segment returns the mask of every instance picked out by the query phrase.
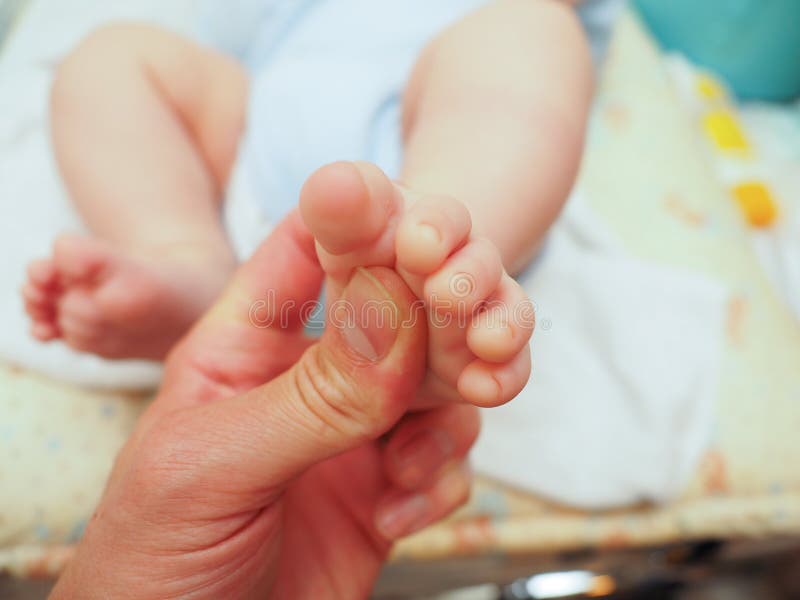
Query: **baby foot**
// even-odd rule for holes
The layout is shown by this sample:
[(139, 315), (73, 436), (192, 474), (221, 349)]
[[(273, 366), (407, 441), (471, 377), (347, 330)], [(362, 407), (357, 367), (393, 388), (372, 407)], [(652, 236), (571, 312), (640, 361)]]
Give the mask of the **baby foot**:
[(192, 256), (187, 252), (180, 257), (134, 258), (119, 252), (100, 240), (74, 235), (63, 235), (55, 242), (52, 258), (30, 263), (28, 270), (28, 279), (22, 290), (26, 310), (32, 321), (31, 334), (41, 341), (61, 339), (74, 349), (92, 353), (108, 358), (130, 358), (163, 359), (171, 347), (218, 295), (234, 266), (204, 255)]
[(393, 183), (373, 164), (340, 162), (323, 167), (309, 177), (300, 195), (300, 210), (306, 224), (316, 239), (319, 258), (326, 273), (329, 298), (337, 298), (354, 268), (361, 266), (387, 266), (396, 269), (421, 301), (429, 324), (428, 375), (415, 405), (419, 407), (461, 399), (480, 406), (495, 406), (508, 401), (518, 394), (527, 381), (530, 371), (529, 341), (533, 328), (533, 309), (519, 285), (504, 271), (498, 251), (489, 241), (472, 236), (470, 215), (464, 205), (452, 198), (417, 195)]

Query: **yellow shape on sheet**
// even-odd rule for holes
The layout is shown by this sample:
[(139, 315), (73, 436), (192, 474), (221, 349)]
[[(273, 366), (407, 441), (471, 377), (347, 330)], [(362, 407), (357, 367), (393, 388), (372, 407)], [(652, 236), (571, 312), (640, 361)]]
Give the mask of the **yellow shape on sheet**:
[(721, 100), (727, 97), (724, 87), (713, 77), (707, 74), (701, 74), (697, 76), (696, 85), (698, 93), (705, 99), (713, 101)]
[(767, 227), (773, 224), (777, 218), (778, 208), (773, 196), (769, 189), (764, 183), (757, 181), (750, 181), (738, 185), (733, 188), (733, 194), (739, 205), (741, 210), (749, 224), (754, 227)]
[(728, 110), (717, 110), (708, 113), (704, 119), (704, 125), (706, 133), (720, 150), (731, 151), (748, 151), (750, 146), (736, 118)]
[(599, 575), (592, 578), (591, 583), (591, 589), (586, 593), (590, 597), (599, 597), (608, 596), (615, 592), (617, 587), (615, 579), (608, 575)]

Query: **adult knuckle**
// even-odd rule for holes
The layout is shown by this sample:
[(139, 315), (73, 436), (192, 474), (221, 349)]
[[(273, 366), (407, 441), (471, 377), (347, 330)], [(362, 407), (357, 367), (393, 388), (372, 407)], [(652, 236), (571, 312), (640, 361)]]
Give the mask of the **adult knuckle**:
[(141, 504), (169, 505), (173, 500), (190, 497), (196, 487), (194, 479), (198, 458), (204, 455), (193, 448), (192, 437), (184, 434), (185, 420), (179, 410), (163, 417), (147, 431), (137, 446), (131, 472), (130, 483)]
[(352, 374), (344, 372), (327, 353), (316, 346), (309, 349), (305, 358), (297, 363), (295, 371), (296, 385), (302, 405), (319, 426), (350, 437), (361, 437), (369, 435), (372, 431), (375, 423), (380, 417), (380, 403), (357, 384)]

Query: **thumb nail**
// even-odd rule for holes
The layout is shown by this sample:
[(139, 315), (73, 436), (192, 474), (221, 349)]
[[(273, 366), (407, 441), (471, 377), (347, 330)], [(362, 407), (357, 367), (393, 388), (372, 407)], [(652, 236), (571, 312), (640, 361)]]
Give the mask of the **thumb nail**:
[(364, 358), (372, 362), (378, 361), (388, 354), (397, 338), (398, 318), (398, 308), (389, 292), (380, 281), (364, 268), (358, 268), (343, 292), (342, 298), (336, 302), (331, 313), (332, 322), (340, 331), (345, 341), (352, 350)]

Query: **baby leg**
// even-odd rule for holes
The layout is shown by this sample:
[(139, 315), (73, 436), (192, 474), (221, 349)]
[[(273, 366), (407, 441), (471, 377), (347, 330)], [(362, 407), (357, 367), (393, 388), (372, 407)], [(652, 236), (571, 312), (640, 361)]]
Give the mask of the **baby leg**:
[(508, 401), (524, 386), (530, 371), (529, 340), (534, 323), (532, 305), (508, 273), (518, 270), (530, 259), (567, 197), (577, 169), (591, 85), (589, 56), (577, 19), (570, 8), (557, 2), (505, 0), (487, 4), (440, 34), (420, 55), (405, 94), (403, 117), (405, 145), (400, 187), (394, 184), (372, 165), (331, 164), (311, 175), (301, 194), (300, 211), (315, 238), (334, 298), (354, 267), (377, 264), (396, 268), (423, 303), (428, 321), (428, 374), (419, 402), (459, 400), (490, 407)]
[(64, 235), (56, 242), (51, 258), (31, 264), (24, 294), (34, 336), (42, 340), (61, 338), (75, 348), (108, 357), (161, 358), (218, 294), (236, 264), (220, 220), (220, 201), (235, 155), (244, 120), (247, 82), (244, 72), (235, 62), (170, 32), (142, 24), (114, 24), (90, 34), (59, 66), (52, 90), (52, 131), (56, 158), (72, 200), (92, 236)]

